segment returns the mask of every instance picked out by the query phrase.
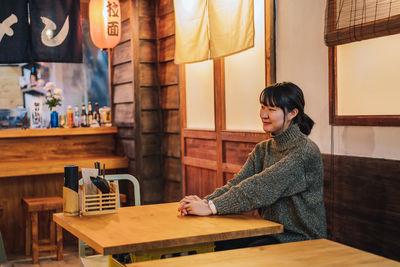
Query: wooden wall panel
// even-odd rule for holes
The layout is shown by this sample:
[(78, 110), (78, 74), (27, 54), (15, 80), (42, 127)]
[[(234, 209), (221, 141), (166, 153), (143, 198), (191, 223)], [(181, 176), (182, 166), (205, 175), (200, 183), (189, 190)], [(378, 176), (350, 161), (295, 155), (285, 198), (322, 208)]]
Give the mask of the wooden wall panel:
[(158, 38), (163, 38), (174, 35), (175, 33), (175, 29), (174, 12), (163, 15), (159, 17), (160, 22), (159, 23)]
[(233, 179), (234, 173), (229, 173), (225, 172), (224, 174), (224, 178), (223, 180), (225, 185), (230, 179), (231, 181), (232, 177)]
[(118, 130), (118, 134), (121, 139), (134, 139), (135, 135), (135, 132), (133, 128), (129, 127), (119, 127)]
[(161, 16), (174, 11), (174, 9), (173, 0), (159, 0), (158, 12), (160, 16)]
[(172, 133), (179, 132), (180, 125), (179, 120), (179, 110), (164, 110), (163, 113), (163, 124), (164, 128), (163, 129), (165, 133)]
[(147, 156), (143, 158), (143, 176), (141, 176), (145, 179), (151, 179), (160, 178), (161, 174), (161, 170), (160, 166), (162, 166), (161, 156)]
[(113, 55), (112, 60), (113, 65), (121, 64), (122, 63), (126, 63), (131, 61), (132, 57), (131, 53), (132, 53), (131, 43), (128, 41), (129, 42), (120, 43), (114, 51)]
[(164, 179), (171, 181), (177, 182), (181, 182), (181, 162), (179, 158), (172, 158), (168, 157), (170, 158), (165, 158), (164, 163), (164, 169), (163, 167), (164, 174), (163, 172)]
[(114, 86), (113, 90), (114, 95), (113, 98), (113, 102), (114, 104), (125, 103), (132, 103), (134, 102), (133, 91), (133, 84), (131, 83), (125, 83), (127, 84), (123, 84)]
[[(64, 159), (68, 155), (74, 155), (75, 158), (87, 158), (99, 156), (111, 155), (115, 149), (115, 143), (113, 134), (108, 135), (93, 135), (71, 136), (55, 136), (24, 138), (0, 139), (0, 146), (2, 150), (0, 154), (0, 161), (8, 161), (29, 160), (38, 161), (52, 159)], [(37, 150), (39, 146), (41, 150)]]
[(122, 0), (120, 1), (121, 11), (121, 20), (124, 21), (128, 19), (129, 19), (130, 15), (131, 7), (131, 0)]
[(114, 85), (123, 83), (132, 82), (133, 80), (132, 71), (132, 64), (129, 62), (122, 64), (114, 67), (113, 78), (113, 83)]
[(225, 141), (223, 143), (223, 162), (225, 162), (233, 164), (243, 165), (246, 161), (249, 153), (253, 150), (256, 144), (252, 143), (251, 143)]
[(157, 111), (143, 111), (141, 112), (142, 132), (145, 133), (159, 133), (161, 130), (160, 123), (160, 119)]
[(190, 195), (195, 194), (202, 198), (203, 197), (213, 192), (215, 185), (214, 185), (216, 178), (216, 171), (199, 168), (195, 167), (187, 166), (185, 171), (187, 179), (186, 188), (186, 195)]
[(155, 179), (148, 179), (141, 181), (140, 182), (142, 191), (147, 193), (141, 195), (143, 195), (143, 202), (147, 204), (155, 204), (159, 203), (163, 201), (163, 191), (164, 193), (163, 183), (160, 183), (160, 179), (159, 177)]
[(156, 37), (156, 27), (154, 18), (146, 17), (139, 17), (139, 39), (155, 39)]
[(160, 62), (162, 62), (174, 60), (175, 48), (175, 35), (160, 39), (159, 44), (160, 49), (159, 54), (159, 58)]
[(400, 168), (400, 161), (336, 155), (333, 157), (329, 155), (324, 155), (325, 179), (325, 202), (327, 210), (328, 231), (331, 239), (360, 249), (400, 261), (400, 242), (400, 230), (398, 226), (400, 222), (400, 182), (399, 178)]
[(170, 85), (175, 84), (178, 82), (178, 78), (177, 74), (178, 70), (177, 66), (174, 62), (170, 61), (172, 62), (160, 63), (160, 84), (165, 85)]
[(177, 182), (170, 180), (165, 180), (164, 185), (164, 201), (167, 202), (174, 202), (178, 201), (182, 198), (181, 195), (181, 182)]
[(130, 19), (127, 19), (122, 21), (121, 30), (121, 38), (120, 43), (121, 43), (125, 42), (129, 40), (130, 41), (132, 37), (131, 30), (131, 23)]
[(162, 86), (161, 91), (161, 107), (164, 109), (179, 109), (179, 89), (177, 85), (173, 85), (169, 86)]
[(162, 154), (161, 153), (160, 149), (161, 147), (161, 140), (158, 135), (159, 134), (144, 134), (142, 137), (142, 152), (143, 156), (156, 155)]
[(139, 172), (137, 172), (137, 167), (136, 160), (131, 160), (133, 159), (129, 160), (128, 172), (133, 175), (136, 176), (137, 179), (139, 177), (135, 175)]
[(216, 159), (216, 141), (214, 140), (197, 139), (191, 138), (185, 138), (185, 156), (196, 158), (211, 160), (215, 161)]
[(134, 112), (133, 114), (134, 109), (134, 105), (133, 103), (130, 103), (126, 104), (116, 104), (114, 107), (114, 114), (115, 112), (114, 118), (114, 122), (116, 126), (127, 127), (132, 127), (134, 124)]
[[(190, 129), (184, 129), (183, 133), (185, 142), (185, 156), (183, 159), (183, 164), (195, 167), (213, 170), (218, 170), (220, 167), (221, 178), (218, 178), (218, 171), (216, 175), (218, 180), (214, 181), (214, 189), (219, 186), (221, 186), (231, 179), (234, 173), (238, 172), (252, 150), (257, 143), (269, 137), (265, 133), (257, 132), (220, 131), (222, 147), (220, 152), (217, 146), (218, 140), (218, 132)], [(222, 155), (218, 160), (217, 153), (221, 153)], [(186, 176), (186, 182), (188, 182), (188, 177)]]
[(181, 199), (181, 193), (182, 187), (178, 181), (181, 181), (181, 157), (180, 132), (179, 109), (179, 97), (177, 65), (173, 64), (174, 50), (174, 26), (173, 1), (158, 0), (157, 5), (157, 35), (158, 41), (157, 43), (158, 51), (159, 73), (161, 90), (159, 99), (162, 111), (163, 133), (164, 133), (163, 142), (163, 158), (164, 162), (163, 167), (164, 185), (164, 201), (177, 201)]
[(141, 87), (140, 90), (140, 102), (141, 109), (155, 109), (159, 108), (159, 88), (157, 87)]
[(136, 158), (135, 149), (135, 140), (131, 139), (125, 139), (121, 140), (124, 150), (124, 154), (130, 159), (134, 159)]
[(163, 143), (162, 141), (163, 151), (163, 155), (171, 157), (180, 158), (181, 154), (180, 149), (181, 149), (180, 140), (180, 136), (177, 134), (168, 134), (163, 137)]
[(156, 15), (157, 0), (133, 0), (133, 12), (131, 17), (132, 23), (132, 27), (134, 59), (134, 72), (137, 77), (134, 81), (134, 95), (135, 101), (138, 105), (135, 106), (135, 118), (137, 121), (137, 126), (135, 130), (136, 152), (137, 157), (136, 166), (136, 170), (137, 176), (141, 183), (144, 203), (156, 203), (161, 201), (163, 196), (163, 190), (162, 188), (163, 180), (161, 176), (162, 172), (161, 155), (162, 127), (160, 101), (160, 88), (158, 76), (157, 40)]
[(139, 59), (141, 63), (157, 62), (157, 49), (155, 41), (151, 40), (140, 40), (139, 45)]
[(158, 86), (159, 82), (158, 81), (157, 69), (156, 64), (140, 64), (139, 68), (140, 76), (140, 85), (143, 86)]
[(154, 18), (155, 16), (156, 5), (155, 0), (139, 0), (139, 16), (152, 17)]

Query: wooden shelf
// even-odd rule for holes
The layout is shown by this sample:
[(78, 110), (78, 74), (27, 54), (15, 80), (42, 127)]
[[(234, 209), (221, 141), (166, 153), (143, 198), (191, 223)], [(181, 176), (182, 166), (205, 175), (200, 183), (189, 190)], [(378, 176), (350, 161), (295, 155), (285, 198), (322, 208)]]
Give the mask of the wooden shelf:
[(85, 135), (108, 134), (114, 134), (118, 132), (118, 128), (113, 126), (111, 127), (102, 127), (90, 128), (92, 127), (84, 128), (60, 128), (38, 129), (10, 129), (0, 130), (0, 138), (21, 138), (40, 137), (57, 136), (80, 135)]
[(106, 157), (88, 158), (83, 158), (51, 160), (41, 161), (16, 161), (0, 162), (0, 177), (12, 177), (19, 176), (36, 175), (64, 173), (64, 166), (69, 165), (75, 165), (79, 166), (79, 171), (82, 168), (94, 168), (94, 162), (98, 161), (106, 164), (106, 169), (113, 169), (128, 168), (128, 160), (126, 157), (116, 156), (104, 156)]

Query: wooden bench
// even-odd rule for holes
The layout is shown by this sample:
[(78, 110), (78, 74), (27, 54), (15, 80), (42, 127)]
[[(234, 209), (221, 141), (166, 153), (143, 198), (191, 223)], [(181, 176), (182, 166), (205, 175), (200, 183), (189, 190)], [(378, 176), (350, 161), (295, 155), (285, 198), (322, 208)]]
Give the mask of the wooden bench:
[(261, 266), (334, 266), (400, 266), (398, 262), (366, 252), (338, 243), (324, 239), (313, 240), (248, 248), (187, 256), (145, 262), (141, 262), (125, 265), (128, 267), (148, 267), (153, 266), (166, 267), (170, 266), (177, 267), (184, 267), (189, 266), (193, 267), (200, 266), (250, 266), (254, 267)]
[[(22, 201), (26, 220), (25, 231), (25, 235), (26, 239), (25, 248), (26, 255), (29, 256), (32, 252), (32, 259), (34, 264), (38, 263), (39, 252), (44, 251), (57, 251), (57, 260), (62, 260), (63, 256), (63, 247), (62, 228), (54, 223), (52, 219), (52, 213), (57, 212), (61, 212), (63, 208), (63, 199), (60, 197), (44, 197), (42, 198), (23, 198)], [(50, 213), (50, 234), (49, 239), (39, 240), (38, 225), (38, 213), (46, 211)]]

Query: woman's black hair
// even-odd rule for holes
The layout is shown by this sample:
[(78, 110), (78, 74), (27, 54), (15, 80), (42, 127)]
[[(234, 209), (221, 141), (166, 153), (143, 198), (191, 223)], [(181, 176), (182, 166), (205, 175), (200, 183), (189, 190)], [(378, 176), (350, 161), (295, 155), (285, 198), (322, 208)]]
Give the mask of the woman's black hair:
[(269, 86), (262, 91), (260, 95), (260, 104), (281, 108), (284, 112), (286, 118), (287, 111), (289, 112), (296, 108), (299, 111), (296, 117), (292, 119), (292, 123), (297, 123), (300, 129), (300, 131), (306, 135), (309, 135), (314, 124), (314, 122), (309, 116), (304, 113), (304, 108), (305, 104), (303, 92), (298, 86), (293, 83), (289, 82), (282, 82)]

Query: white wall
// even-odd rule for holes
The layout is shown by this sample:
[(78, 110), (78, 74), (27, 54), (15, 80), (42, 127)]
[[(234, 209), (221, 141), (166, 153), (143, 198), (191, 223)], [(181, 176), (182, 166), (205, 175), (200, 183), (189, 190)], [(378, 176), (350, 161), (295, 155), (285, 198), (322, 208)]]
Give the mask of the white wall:
[[(310, 136), (318, 145), (322, 153), (332, 153), (338, 154), (393, 159), (400, 160), (400, 127), (357, 127), (353, 126), (332, 128), (329, 124), (328, 95), (328, 49), (324, 43), (324, 29), (325, 1), (317, 0), (303, 0), (299, 1), (287, 0), (278, 0), (276, 4), (276, 22), (277, 26), (276, 47), (277, 81), (291, 81), (299, 85), (304, 91), (306, 102), (306, 111), (316, 123)], [(331, 149), (331, 131), (333, 135), (334, 150)]]
[(208, 60), (202, 62), (189, 64), (185, 64), (186, 96), (186, 106), (187, 128), (198, 129), (202, 129), (215, 130), (214, 101), (214, 85), (213, 60)]
[(400, 34), (370, 39), (359, 42), (354, 42), (337, 47), (337, 90), (338, 106), (337, 111), (339, 115), (393, 115), (400, 114), (400, 89), (399, 91), (400, 77), (399, 73), (400, 65), (400, 53), (392, 53), (400, 48)]
[(265, 31), (264, 0), (254, 0), (254, 7), (255, 39), (254, 47), (242, 52), (229, 56), (225, 58), (225, 79), (226, 113), (226, 128), (229, 130), (246, 130), (263, 131), (261, 121), (259, 117), (260, 104), (259, 103), (259, 96), (261, 92), (265, 87)]

